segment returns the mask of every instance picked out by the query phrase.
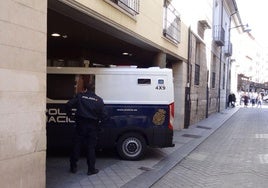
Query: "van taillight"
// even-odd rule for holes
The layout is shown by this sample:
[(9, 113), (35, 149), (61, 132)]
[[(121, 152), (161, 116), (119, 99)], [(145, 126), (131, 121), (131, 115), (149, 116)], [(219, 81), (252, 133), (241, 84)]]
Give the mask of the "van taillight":
[(173, 130), (174, 116), (174, 103), (171, 103), (169, 106), (169, 112), (170, 116), (169, 119), (169, 123), (168, 128), (171, 130)]

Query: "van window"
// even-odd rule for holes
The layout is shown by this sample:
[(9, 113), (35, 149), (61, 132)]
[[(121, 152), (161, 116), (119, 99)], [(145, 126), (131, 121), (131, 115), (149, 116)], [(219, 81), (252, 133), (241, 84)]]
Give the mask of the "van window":
[(151, 79), (143, 78), (139, 78), (138, 80), (138, 84), (145, 85), (147, 85), (151, 84)]
[(89, 83), (93, 84), (94, 87), (95, 85), (95, 75), (84, 75), (64, 74), (48, 74), (47, 77), (47, 97), (51, 99), (58, 100), (68, 100), (74, 97), (75, 95), (83, 90), (85, 83)]
[(158, 79), (158, 84), (163, 85), (164, 84), (164, 80), (162, 79)]

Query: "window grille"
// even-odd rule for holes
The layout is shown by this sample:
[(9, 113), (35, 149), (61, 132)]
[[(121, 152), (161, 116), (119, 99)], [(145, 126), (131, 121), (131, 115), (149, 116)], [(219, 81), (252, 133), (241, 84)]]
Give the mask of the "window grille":
[(135, 15), (139, 14), (139, 0), (110, 0), (126, 11), (133, 15)]
[(178, 43), (180, 42), (181, 24), (180, 16), (176, 9), (173, 7), (170, 0), (165, 0), (164, 7), (164, 14), (163, 31), (163, 35), (169, 39), (176, 43)]
[(212, 88), (215, 88), (216, 74), (214, 71), (212, 74)]

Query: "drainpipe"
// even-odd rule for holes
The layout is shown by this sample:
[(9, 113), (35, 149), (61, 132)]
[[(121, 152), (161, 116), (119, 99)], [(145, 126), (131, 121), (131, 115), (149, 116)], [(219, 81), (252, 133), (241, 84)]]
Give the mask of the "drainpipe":
[(191, 85), (190, 80), (191, 82), (190, 74), (190, 70), (191, 56), (192, 52), (191, 37), (192, 33), (191, 31), (191, 27), (189, 27), (188, 32), (188, 51), (187, 68), (187, 81), (185, 89), (185, 102), (184, 119), (184, 127), (187, 128), (188, 128), (190, 124), (191, 108), (191, 100), (190, 95)]
[[(218, 112), (220, 112), (220, 108), (221, 104), (220, 106), (221, 100), (220, 101), (221, 95), (221, 72), (222, 56), (222, 48), (223, 48), (221, 45), (220, 50), (220, 60), (219, 75), (219, 79), (218, 94)], [(223, 0), (221, 2), (221, 24), (220, 24), (222, 28), (223, 18)]]

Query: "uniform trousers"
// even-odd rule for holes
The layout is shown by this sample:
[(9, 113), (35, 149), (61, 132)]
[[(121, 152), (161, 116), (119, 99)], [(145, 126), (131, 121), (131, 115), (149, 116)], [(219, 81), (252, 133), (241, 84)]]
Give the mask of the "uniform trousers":
[(77, 161), (79, 160), (81, 147), (84, 142), (86, 143), (86, 153), (88, 169), (90, 171), (95, 170), (96, 155), (95, 154), (95, 148), (97, 144), (97, 130), (98, 122), (99, 121), (81, 117), (76, 117), (76, 126), (73, 143), (73, 148), (72, 153), (70, 159), (71, 166), (76, 166)]

